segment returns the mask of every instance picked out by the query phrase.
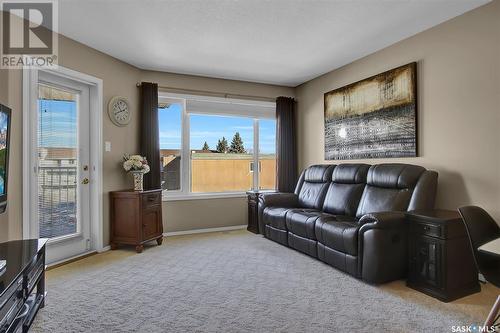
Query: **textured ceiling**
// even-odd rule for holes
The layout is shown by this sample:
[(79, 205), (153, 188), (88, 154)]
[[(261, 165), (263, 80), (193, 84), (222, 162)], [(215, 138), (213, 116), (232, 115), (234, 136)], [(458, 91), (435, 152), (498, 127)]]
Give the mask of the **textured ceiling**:
[(202, 1), (120, 0), (64, 0), (59, 2), (59, 29), (61, 33), (84, 44), (143, 69), (216, 77), (291, 86), (295, 86), (452, 18), (490, 1), (487, 0), (465, 0), (413, 1), (407, 0), (299, 1), (295, 0), (249, 1), (224, 1), (208, 0)]

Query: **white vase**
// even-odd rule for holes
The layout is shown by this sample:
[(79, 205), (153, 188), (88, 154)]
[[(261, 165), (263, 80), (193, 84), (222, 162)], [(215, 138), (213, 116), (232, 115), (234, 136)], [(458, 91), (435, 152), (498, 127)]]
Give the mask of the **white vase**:
[(143, 178), (144, 174), (143, 171), (131, 171), (132, 175), (133, 175), (134, 185), (134, 191), (143, 191)]

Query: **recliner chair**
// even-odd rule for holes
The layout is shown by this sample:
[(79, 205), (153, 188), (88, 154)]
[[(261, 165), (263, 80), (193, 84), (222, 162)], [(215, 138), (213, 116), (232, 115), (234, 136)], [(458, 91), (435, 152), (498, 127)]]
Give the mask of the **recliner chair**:
[[(308, 168), (301, 174), (294, 193), (271, 193), (259, 198), (265, 200), (263, 204), (259, 203), (259, 228), (264, 231), (265, 236), (284, 245), (288, 245), (288, 238), (286, 224), (286, 214), (290, 208), (301, 208), (305, 211), (310, 210), (317, 210), (321, 208), (329, 181), (331, 177), (334, 166), (328, 165), (315, 165)], [(265, 213), (266, 223), (264, 224), (263, 220), (264, 209)]]
[(318, 256), (318, 241), (323, 235), (321, 231), (317, 235), (316, 230), (318, 224), (318, 220), (325, 220), (331, 217), (336, 216), (346, 218), (350, 217), (354, 218), (358, 204), (364, 189), (369, 165), (363, 164), (343, 164), (335, 167), (326, 190), (325, 198), (320, 208), (314, 211), (306, 211), (299, 209), (292, 209), (287, 212), (286, 217), (286, 224), (288, 231), (288, 245), (293, 248), (306, 253), (314, 257)]
[(305, 253), (363, 280), (372, 283), (382, 283), (397, 279), (405, 276), (407, 263), (407, 247), (404, 212), (410, 210), (433, 208), (437, 185), (437, 173), (419, 166), (404, 164), (383, 164), (370, 166), (365, 164), (343, 164), (337, 165), (316, 165), (305, 169), (298, 181), (295, 193), (291, 194), (276, 193), (264, 195), (259, 198), (259, 223), (266, 237)]

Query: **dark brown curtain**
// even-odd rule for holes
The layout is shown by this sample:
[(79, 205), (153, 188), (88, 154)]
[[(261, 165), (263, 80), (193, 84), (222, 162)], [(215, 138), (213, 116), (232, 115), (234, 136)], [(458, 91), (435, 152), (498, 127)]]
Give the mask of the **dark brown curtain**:
[(140, 147), (141, 155), (146, 157), (150, 166), (150, 172), (144, 175), (144, 188), (145, 190), (161, 188), (160, 161), (159, 135), (158, 112), (158, 87), (157, 83), (141, 82), (141, 116), (140, 139)]
[(276, 134), (277, 142), (277, 189), (281, 192), (293, 192), (297, 181), (297, 161), (295, 114), (294, 116), (295, 102), (293, 98), (285, 97), (278, 97), (276, 101), (277, 135)]

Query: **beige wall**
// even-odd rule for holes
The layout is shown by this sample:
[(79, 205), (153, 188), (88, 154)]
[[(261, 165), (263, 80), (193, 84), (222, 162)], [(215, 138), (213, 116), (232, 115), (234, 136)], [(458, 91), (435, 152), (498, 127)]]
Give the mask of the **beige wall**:
[[(22, 149), (20, 149), (22, 137), (22, 110), (15, 107), (19, 99), (20, 101), (21, 91), (12, 88), (20, 83), (19, 78), (9, 71), (4, 70), (0, 70), (0, 103), (4, 104), (12, 109), (11, 127), (11, 138), (10, 136), (11, 147), (9, 153), (9, 157), (8, 202), (6, 212), (0, 215), (0, 241), (16, 238), (22, 224), (22, 218), (20, 218), (22, 209)], [(0, 14), (0, 24), (2, 24), (2, 18)]]
[(299, 167), (303, 168), (313, 163), (325, 163), (324, 150), (323, 94), (331, 90), (401, 65), (414, 61), (418, 61), (418, 78), (419, 110), (418, 117), (420, 154), (419, 158), (357, 161), (369, 163), (392, 162), (414, 163), (439, 171), (440, 176), (437, 206), (445, 208), (452, 208), (471, 203), (483, 206), (500, 221), (500, 7), (500, 1), (496, 1), (437, 26), (299, 86), (296, 91), (298, 102), (298, 121)]
[(8, 105), (12, 110), (9, 159), (8, 192), (8, 203), (6, 215), (8, 223), (8, 239), (14, 239), (21, 238), (22, 234), (22, 144), (22, 108), (19, 107), (22, 99), (22, 90), (15, 87), (20, 87), (22, 83), (21, 76), (9, 71), (8, 78)]
[[(103, 140), (112, 142), (112, 152), (104, 152), (103, 161), (103, 227), (104, 245), (108, 244), (109, 236), (109, 210), (108, 191), (130, 188), (132, 179), (126, 176), (119, 165), (124, 152), (132, 153), (139, 152), (139, 92), (135, 84), (140, 81), (148, 81), (157, 82), (161, 85), (187, 89), (195, 89), (219, 92), (276, 97), (282, 95), (293, 96), (293, 89), (261, 84), (174, 74), (143, 71), (107, 55), (60, 35), (59, 46), (59, 65), (103, 79)], [(22, 74), (20, 70), (0, 70), (0, 101), (13, 109), (9, 185), (9, 200), (7, 213), (0, 215), (0, 241), (22, 238)], [(230, 199), (195, 200), (164, 203), (164, 217), (165, 231), (175, 231), (246, 224), (246, 202), (244, 198), (232, 198)], [(107, 104), (110, 98), (117, 95), (127, 97), (132, 105), (133, 117), (130, 124), (125, 127), (117, 127), (111, 123), (107, 114)], [(225, 208), (225, 214), (219, 214), (223, 207)]]
[[(138, 90), (135, 85), (139, 77), (140, 71), (136, 68), (60, 35), (59, 44), (59, 64), (65, 67), (103, 79), (103, 140), (112, 142), (112, 152), (105, 152), (103, 158), (103, 229), (104, 243), (108, 244), (109, 234), (109, 212), (108, 191), (130, 188), (130, 182), (118, 166), (123, 152), (136, 152), (138, 148), (138, 122), (139, 116), (138, 112), (139, 98)], [(7, 104), (12, 108), (12, 128), (8, 198), (8, 213), (0, 216), (0, 239), (7, 239), (4, 235), (4, 229), (8, 223), (8, 239), (22, 239), (22, 72), (18, 70), (0, 70), (0, 83), (8, 75), (9, 96)], [(133, 117), (130, 126), (119, 128), (112, 124), (107, 115), (107, 104), (110, 98), (116, 95), (126, 96), (132, 104)]]
[(159, 84), (161, 91), (161, 87), (172, 87), (182, 89), (200, 90), (217, 93), (220, 92), (237, 95), (239, 94), (246, 95), (273, 98), (280, 96), (293, 96), (295, 89), (288, 87), (242, 81), (221, 79), (215, 78), (169, 73), (153, 71), (142, 71), (141, 76), (141, 80), (147, 82), (155, 82)]
[[(110, 141), (112, 145), (112, 151), (103, 153), (103, 231), (104, 243), (108, 244), (109, 234), (109, 204), (108, 195), (109, 191), (130, 188), (131, 181), (119, 166), (124, 153), (134, 153), (138, 151), (139, 145), (139, 93), (136, 83), (140, 75), (140, 70), (134, 67), (67, 38), (60, 38), (59, 54), (60, 64), (65, 67), (98, 77), (103, 80), (103, 141)], [(130, 124), (125, 127), (117, 127), (112, 123), (107, 114), (107, 105), (110, 99), (117, 95), (127, 97), (131, 105), (132, 117)]]
[(227, 227), (247, 224), (247, 200), (245, 196), (240, 198), (208, 199), (185, 200), (164, 202), (163, 207), (163, 216), (164, 232), (168, 232), (183, 231), (219, 227)]
[[(8, 95), (9, 91), (8, 86), (8, 71), (4, 70), (0, 70), (0, 103), (4, 104), (4, 105), (8, 104)], [(0, 25), (1, 23), (1, 18), (0, 20)]]
[[(247, 207), (245, 198), (225, 198), (223, 199), (197, 200), (175, 201), (164, 202), (163, 207), (163, 215), (165, 232), (179, 231), (217, 227), (240, 225), (247, 223)], [(201, 90), (213, 92), (225, 92), (231, 94), (239, 94), (268, 97), (274, 98), (280, 96), (294, 96), (294, 89), (285, 87), (239, 81), (218, 79), (185, 75), (148, 71), (144, 71), (141, 77), (141, 81), (156, 82), (161, 86), (185, 89)]]
[[(102, 198), (104, 205), (103, 228), (104, 244), (108, 243), (109, 229), (108, 191), (130, 187), (130, 182), (121, 171), (118, 166), (123, 152), (137, 152), (139, 138), (138, 123), (139, 115), (138, 111), (139, 101), (138, 89), (135, 84), (139, 78), (140, 70), (134, 67), (63, 36), (59, 36), (59, 65), (103, 79), (103, 135), (104, 141), (111, 141), (114, 149), (109, 153), (104, 153), (103, 160), (103, 191)], [(12, 124), (9, 172), (8, 205), (7, 213), (0, 216), (0, 240), (22, 238), (22, 72), (18, 70), (0, 70), (0, 81), (2, 85), (0, 99), (12, 109)], [(127, 127), (121, 128), (114, 126), (107, 116), (107, 104), (110, 98), (116, 95), (126, 96), (132, 105), (133, 117), (131, 124)], [(5, 91), (8, 96), (5, 100)], [(8, 90), (3, 89), (7, 86)]]
[[(129, 188), (132, 181), (121, 171), (119, 163), (123, 152), (136, 152), (138, 148), (138, 113), (139, 95), (135, 83), (139, 81), (157, 82), (161, 86), (272, 97), (297, 95), (298, 103), (298, 124), (299, 164), (301, 168), (313, 163), (324, 163), (323, 132), (323, 93), (333, 89), (411, 61), (419, 61), (419, 140), (421, 157), (396, 161), (419, 164), (438, 170), (440, 174), (438, 206), (451, 208), (468, 203), (477, 203), (487, 208), (500, 220), (500, 159), (498, 146), (500, 142), (500, 63), (500, 19), (500, 2), (496, 0), (492, 3), (394, 45), (300, 86), (296, 89), (262, 84), (141, 70), (62, 36), (59, 53), (60, 65), (101, 78), (104, 83), (103, 130), (104, 141), (112, 141), (112, 152), (104, 153), (104, 186), (103, 190), (104, 216), (104, 238), (107, 245), (109, 236), (108, 191)], [(7, 213), (0, 216), (0, 240), (20, 238), (22, 234), (22, 105), (21, 72), (0, 70), (0, 101), (13, 109), (9, 187), (9, 204)], [(175, 201), (163, 202), (165, 232), (246, 224), (246, 198), (219, 199)], [(106, 113), (108, 100), (114, 95), (122, 95), (130, 100), (134, 111), (132, 123), (120, 129), (111, 123)], [(367, 163), (377, 163), (383, 160), (368, 160)]]

